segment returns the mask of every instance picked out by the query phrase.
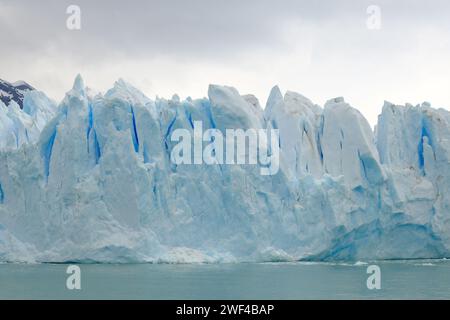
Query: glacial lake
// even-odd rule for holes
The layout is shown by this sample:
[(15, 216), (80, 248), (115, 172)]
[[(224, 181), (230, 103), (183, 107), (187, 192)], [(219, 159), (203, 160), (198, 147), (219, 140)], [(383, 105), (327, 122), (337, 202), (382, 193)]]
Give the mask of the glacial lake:
[[(0, 299), (419, 299), (450, 299), (450, 260), (413, 260), (409, 261), (390, 261), (363, 263), (309, 263), (305, 262), (287, 263), (199, 264), (131, 264), (125, 265), (103, 264), (79, 264), (81, 272), (81, 290), (67, 290), (66, 281), (70, 275), (66, 273), (68, 265), (62, 264), (0, 264)], [(368, 290), (366, 282), (369, 275), (366, 270), (369, 264), (379, 265), (381, 273), (381, 289)]]

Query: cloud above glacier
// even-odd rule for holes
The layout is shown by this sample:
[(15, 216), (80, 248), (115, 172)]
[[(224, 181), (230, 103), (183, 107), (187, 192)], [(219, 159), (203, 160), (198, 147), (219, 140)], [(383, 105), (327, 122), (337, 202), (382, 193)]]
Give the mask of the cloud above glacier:
[[(0, 0), (0, 27), (2, 34), (0, 56), (0, 78), (13, 81), (23, 78), (58, 100), (69, 89), (75, 75), (80, 71), (89, 85), (104, 91), (119, 77), (125, 78), (151, 96), (157, 95), (170, 96), (175, 92), (183, 96), (205, 96), (208, 83), (221, 83), (235, 86), (243, 93), (253, 93), (264, 103), (271, 87), (278, 83), (283, 90), (295, 90), (322, 104), (331, 97), (343, 95), (353, 105), (362, 111), (373, 125), (385, 98), (396, 103), (431, 101), (434, 106), (450, 107), (450, 93), (447, 88), (450, 78), (450, 22), (448, 18), (450, 6), (446, 1), (345, 1), (314, 2), (308, 1), (138, 1), (47, 1)], [(69, 31), (66, 27), (66, 8), (71, 4), (80, 5), (82, 12), (82, 31)], [(382, 26), (377, 32), (366, 28), (367, 8), (372, 3), (381, 8)]]

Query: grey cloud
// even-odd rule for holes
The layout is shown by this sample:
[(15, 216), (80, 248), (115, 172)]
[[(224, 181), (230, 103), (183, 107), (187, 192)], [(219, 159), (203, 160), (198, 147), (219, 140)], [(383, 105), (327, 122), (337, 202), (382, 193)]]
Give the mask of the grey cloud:
[[(12, 50), (27, 50), (44, 51), (50, 48), (65, 53), (71, 53), (82, 59), (100, 57), (113, 53), (151, 57), (157, 55), (171, 55), (181, 58), (201, 58), (222, 59), (246, 50), (283, 47), (280, 30), (286, 22), (293, 20), (312, 24), (315, 28), (319, 29), (331, 24), (336, 35), (352, 36), (350, 28), (364, 28), (365, 10), (373, 1), (260, 1), (223, 1), (205, 0), (175, 1), (88, 1), (84, 0), (74, 1), (31, 1), (0, 1), (0, 3), (13, 8), (16, 16), (16, 25), (6, 25), (0, 20), (1, 29), (10, 36), (3, 40), (2, 46)], [(449, 24), (447, 19), (450, 7), (446, 1), (385, 1), (375, 1), (382, 8), (386, 23), (397, 24), (407, 20), (406, 28), (414, 28), (415, 24), (428, 22), (445, 27)], [(66, 9), (69, 4), (78, 4), (82, 10), (82, 31), (70, 32), (65, 27)], [(341, 30), (338, 26), (348, 26)]]
[[(103, 89), (114, 81), (113, 77), (128, 76), (156, 94), (171, 92), (201, 95), (208, 82), (222, 82), (256, 94), (264, 105), (264, 98), (272, 85), (279, 84), (286, 89), (298, 90), (318, 102), (325, 101), (335, 95), (346, 95), (347, 100), (366, 110), (373, 124), (383, 99), (404, 103), (393, 99), (434, 99), (443, 104), (450, 100), (447, 85), (450, 81), (450, 66), (448, 59), (450, 52), (450, 2), (446, 0), (338, 0), (322, 1), (300, 0), (127, 0), (40, 0), (0, 0), (0, 77), (12, 81), (24, 79), (55, 97), (61, 97), (77, 72), (89, 73), (88, 84)], [(66, 29), (66, 8), (71, 4), (80, 5), (82, 12), (82, 31), (70, 31)], [(366, 8), (372, 4), (380, 6), (382, 15), (382, 29), (375, 33), (366, 28)]]

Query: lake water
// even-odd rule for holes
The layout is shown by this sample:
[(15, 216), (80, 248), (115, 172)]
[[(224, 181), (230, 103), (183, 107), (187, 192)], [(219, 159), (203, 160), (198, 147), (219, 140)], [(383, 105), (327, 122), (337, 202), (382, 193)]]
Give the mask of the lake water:
[(0, 264), (0, 299), (356, 299), (397, 299), (401, 298), (450, 299), (450, 261), (440, 260), (422, 260), (418, 261), (398, 261), (370, 262), (379, 266), (381, 270), (381, 290), (368, 290), (366, 282), (370, 275), (366, 273), (368, 265), (361, 263), (354, 264), (308, 263), (212, 264), (176, 265), (160, 264), (104, 265), (99, 264), (79, 265), (81, 269), (81, 290), (67, 290), (66, 285), (68, 265), (60, 264)]

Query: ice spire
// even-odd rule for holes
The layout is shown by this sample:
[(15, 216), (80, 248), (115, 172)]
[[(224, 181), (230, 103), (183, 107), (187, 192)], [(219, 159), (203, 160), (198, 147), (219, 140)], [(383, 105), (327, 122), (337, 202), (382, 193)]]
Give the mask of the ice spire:
[(82, 92), (83, 92), (85, 87), (84, 82), (81, 75), (79, 74), (78, 73), (74, 81), (74, 83), (72, 89), (73, 90), (81, 93)]

